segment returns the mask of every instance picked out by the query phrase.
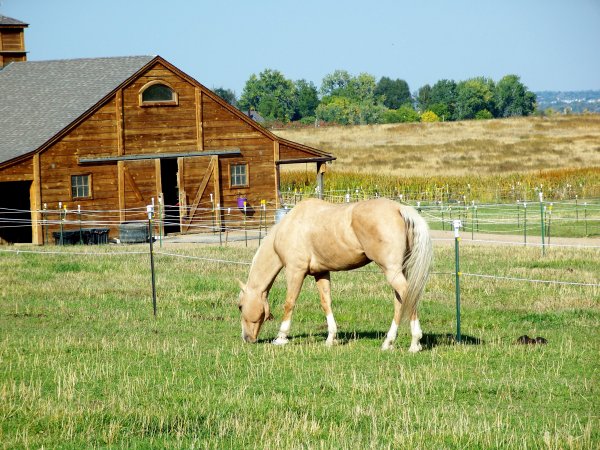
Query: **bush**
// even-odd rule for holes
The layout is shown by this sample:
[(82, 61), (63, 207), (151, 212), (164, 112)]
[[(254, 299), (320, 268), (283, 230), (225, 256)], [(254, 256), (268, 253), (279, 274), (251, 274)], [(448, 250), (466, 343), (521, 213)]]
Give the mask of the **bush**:
[(485, 109), (478, 111), (475, 115), (475, 119), (477, 120), (481, 120), (492, 119), (493, 117), (492, 113), (486, 109)]
[(438, 122), (440, 121), (440, 118), (435, 112), (428, 110), (421, 114), (421, 122), (429, 123)]
[(420, 120), (420, 116), (410, 105), (404, 105), (396, 110), (388, 110), (383, 113), (382, 118), (384, 123), (396, 123), (419, 122)]

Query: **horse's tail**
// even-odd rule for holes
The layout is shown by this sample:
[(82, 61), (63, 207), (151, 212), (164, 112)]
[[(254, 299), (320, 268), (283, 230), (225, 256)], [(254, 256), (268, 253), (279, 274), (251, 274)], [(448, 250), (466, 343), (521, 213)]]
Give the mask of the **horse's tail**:
[(433, 250), (429, 232), (429, 228), (427, 223), (424, 219), (413, 207), (406, 205), (400, 205), (400, 212), (405, 222), (406, 228), (408, 247), (404, 257), (403, 267), (403, 271), (408, 283), (408, 291), (406, 299), (402, 299), (401, 318), (405, 319), (416, 312), (419, 300), (425, 287), (428, 278), (433, 256)]

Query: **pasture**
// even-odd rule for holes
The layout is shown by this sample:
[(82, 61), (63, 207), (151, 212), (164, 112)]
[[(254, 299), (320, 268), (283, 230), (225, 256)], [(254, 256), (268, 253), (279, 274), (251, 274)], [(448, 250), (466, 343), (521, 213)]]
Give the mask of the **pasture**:
[[(166, 247), (174, 256), (156, 253), (158, 317), (152, 316), (148, 246), (61, 247), (43, 255), (40, 248), (5, 248), (0, 254), (0, 444), (3, 448), (86, 448), (105, 447), (158, 448), (597, 448), (600, 443), (598, 364), (600, 312), (600, 251), (596, 248), (551, 247), (543, 258), (538, 247), (469, 246), (466, 239), (461, 249), (462, 272), (596, 284), (592, 286), (548, 284), (464, 276), (462, 280), (462, 345), (454, 344), (455, 319), (453, 242), (436, 241), (433, 273), (425, 291), (420, 311), (424, 350), (416, 355), (407, 353), (410, 336), (407, 325), (402, 328), (393, 352), (379, 350), (392, 317), (392, 291), (373, 265), (354, 272), (332, 274), (333, 305), (339, 329), (340, 344), (328, 349), (324, 344), (327, 328), (313, 280), (307, 279), (295, 310), (288, 347), (275, 347), (269, 343), (277, 334), (285, 289), (283, 272), (277, 279), (269, 297), (276, 320), (265, 324), (259, 344), (252, 345), (241, 342), (236, 278), (244, 280), (255, 248), (196, 246)], [(525, 334), (547, 338), (547, 345), (518, 345), (516, 339)]]
[(600, 138), (600, 114), (558, 115), (548, 117), (525, 117), (504, 119), (430, 123), (416, 123), (293, 129), (275, 130), (282, 137), (333, 153), (337, 158), (332, 167), (334, 171), (354, 171), (369, 175), (381, 173), (402, 177), (440, 177), (473, 175), (474, 171), (480, 176), (491, 176), (510, 173), (537, 172), (542, 170), (572, 168), (582, 169), (600, 166), (600, 155), (598, 143)]

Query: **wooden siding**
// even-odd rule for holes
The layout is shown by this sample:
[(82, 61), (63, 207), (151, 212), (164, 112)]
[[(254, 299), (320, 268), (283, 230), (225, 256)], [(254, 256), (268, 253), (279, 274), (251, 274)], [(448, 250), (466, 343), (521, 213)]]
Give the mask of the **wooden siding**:
[(0, 170), (0, 182), (7, 181), (16, 181), (33, 180), (33, 167), (32, 158), (31, 157), (14, 164), (8, 165)]
[(291, 160), (298, 159), (307, 158), (307, 153), (289, 146), (283, 143), (280, 146), (280, 160)]
[[(141, 154), (198, 151), (195, 96), (195, 87), (160, 64), (156, 64), (123, 91), (124, 115), (124, 154)], [(139, 105), (139, 93), (143, 86), (152, 81), (165, 81), (177, 92), (179, 102), (177, 106), (151, 106), (145, 107)]]
[(16, 51), (21, 52), (25, 51), (24, 44), (24, 34), (22, 29), (4, 29), (0, 31), (0, 51)]

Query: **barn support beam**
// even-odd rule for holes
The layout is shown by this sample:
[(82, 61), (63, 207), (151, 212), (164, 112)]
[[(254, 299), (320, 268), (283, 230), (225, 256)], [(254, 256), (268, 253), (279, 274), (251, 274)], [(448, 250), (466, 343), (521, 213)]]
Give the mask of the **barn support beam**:
[(118, 189), (119, 211), (119, 218), (120, 222), (124, 222), (126, 220), (125, 207), (126, 207), (125, 202), (125, 180), (124, 167), (125, 161), (117, 161), (118, 183)]
[(221, 204), (221, 197), (220, 174), (220, 161), (218, 156), (214, 156), (213, 177), (214, 197), (213, 202), (213, 206), (215, 209), (215, 218), (216, 226), (220, 231), (221, 227), (221, 213), (219, 208), (216, 208), (216, 206)]
[(319, 199), (323, 199), (324, 182), (324, 174), (326, 171), (326, 163), (324, 162), (317, 162), (317, 179), (318, 193), (318, 197)]
[(44, 241), (42, 229), (41, 216), (40, 209), (41, 211), (41, 202), (40, 161), (40, 157), (39, 153), (33, 154), (33, 180), (30, 189), (30, 203), (32, 227), (32, 243), (35, 245), (43, 245)]
[(275, 195), (275, 209), (280, 209), (280, 169), (278, 163), (280, 159), (280, 148), (279, 141), (274, 141), (274, 163)]

